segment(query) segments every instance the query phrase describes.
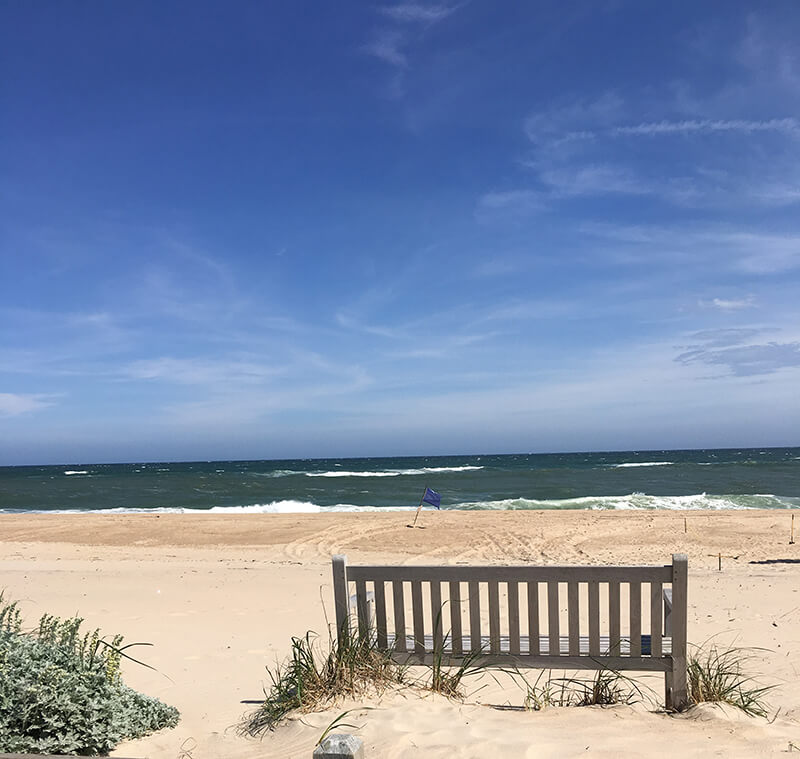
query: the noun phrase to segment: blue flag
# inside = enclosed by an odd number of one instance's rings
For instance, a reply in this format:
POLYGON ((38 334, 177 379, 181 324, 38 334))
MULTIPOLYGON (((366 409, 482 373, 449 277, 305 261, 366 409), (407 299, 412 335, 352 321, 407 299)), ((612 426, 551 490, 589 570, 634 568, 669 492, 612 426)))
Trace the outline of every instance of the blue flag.
POLYGON ((433 506, 438 509, 440 508, 441 498, 439 493, 431 489, 426 487, 424 497, 423 495, 422 502, 427 503, 433 506))

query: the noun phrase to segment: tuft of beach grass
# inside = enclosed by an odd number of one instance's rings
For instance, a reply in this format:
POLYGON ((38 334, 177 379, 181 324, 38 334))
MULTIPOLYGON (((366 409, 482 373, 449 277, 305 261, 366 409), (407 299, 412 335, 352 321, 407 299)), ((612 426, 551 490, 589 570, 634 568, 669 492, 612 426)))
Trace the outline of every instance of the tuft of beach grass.
POLYGON ((730 646, 726 647, 713 642, 708 642, 696 649, 688 658, 687 673, 689 700, 691 704, 709 703, 722 703, 731 705, 751 716, 767 716, 769 708, 764 697, 773 689, 775 685, 760 685, 754 676, 746 672, 759 649, 730 646))

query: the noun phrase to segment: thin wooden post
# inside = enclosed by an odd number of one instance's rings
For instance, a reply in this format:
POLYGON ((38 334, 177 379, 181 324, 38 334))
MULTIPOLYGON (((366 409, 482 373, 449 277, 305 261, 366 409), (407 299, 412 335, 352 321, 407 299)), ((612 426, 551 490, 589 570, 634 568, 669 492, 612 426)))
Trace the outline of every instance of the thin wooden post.
POLYGON ((667 678, 667 707, 677 710, 684 709, 688 704, 687 675, 687 628, 688 594, 688 557, 684 554, 674 554, 672 566, 673 573, 672 582, 672 604, 671 621, 672 643, 672 669, 667 678))
POLYGON ((341 644, 346 639, 350 632, 349 609, 349 597, 347 577, 347 555, 334 555, 332 559, 332 567, 337 638, 341 644))

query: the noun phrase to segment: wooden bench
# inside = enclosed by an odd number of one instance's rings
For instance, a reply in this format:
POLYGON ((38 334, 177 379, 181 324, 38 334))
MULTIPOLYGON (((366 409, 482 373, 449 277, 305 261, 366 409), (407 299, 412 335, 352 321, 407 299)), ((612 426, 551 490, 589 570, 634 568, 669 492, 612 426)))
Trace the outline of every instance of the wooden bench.
POLYGON ((480 652, 482 663, 542 668, 664 672, 666 708, 681 709, 687 704, 686 656, 687 642, 687 595, 688 561, 686 555, 674 554, 670 566, 350 566, 343 554, 332 557, 337 633, 340 639, 358 630, 359 635, 374 635, 379 647, 391 651, 395 659, 411 664, 430 664, 437 655, 456 660, 470 652, 480 652), (353 585, 355 604, 349 603, 353 585))

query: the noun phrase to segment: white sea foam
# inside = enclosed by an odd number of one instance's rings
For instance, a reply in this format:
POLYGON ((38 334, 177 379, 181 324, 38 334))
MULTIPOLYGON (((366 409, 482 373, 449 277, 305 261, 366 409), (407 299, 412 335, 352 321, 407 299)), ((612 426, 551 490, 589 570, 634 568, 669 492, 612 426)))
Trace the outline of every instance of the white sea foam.
POLYGON ((782 497, 769 494, 723 495, 696 494, 679 496, 656 496, 639 493, 632 493, 628 495, 616 496, 588 496, 569 499, 538 500, 521 498, 458 504, 449 508, 477 510, 678 510, 734 510, 796 508, 800 503, 800 497, 782 497))
MULTIPOLYGON (((739 510, 762 509, 800 509, 800 497, 787 497, 768 494, 724 495, 697 494, 677 496, 656 496, 639 493, 615 496, 587 496, 568 499, 541 499, 517 498, 475 502, 465 502, 444 507, 443 510, 491 510, 495 511, 516 510, 739 510)), ((89 513, 100 514, 200 514, 204 513, 225 514, 311 514, 331 512, 359 512, 414 511, 417 506, 363 506, 348 504, 321 506, 312 502, 291 500, 281 500, 268 503, 233 506, 217 506, 210 509, 194 509, 175 507, 145 508, 129 508, 121 507, 97 510, 68 509, 46 510, 0 509, 0 513, 40 513, 63 514, 89 513)))
POLYGON ((673 465, 675 462, 665 461, 657 461, 655 462, 637 462, 623 463, 608 465, 614 468, 648 467, 673 465))
POLYGON ((339 471, 309 472, 303 474, 308 477, 389 477, 421 475, 431 473, 458 472, 480 470, 485 467, 481 466, 464 465, 466 466, 448 467, 428 467, 405 469, 396 469, 376 471, 339 471))
POLYGON ((86 470, 68 470, 63 472, 64 475, 86 475, 90 473, 86 470))

